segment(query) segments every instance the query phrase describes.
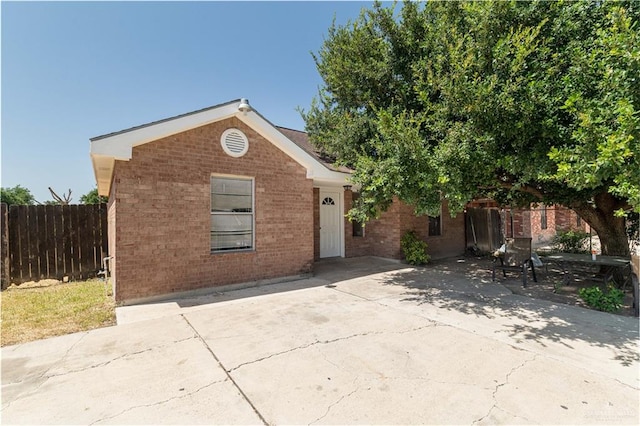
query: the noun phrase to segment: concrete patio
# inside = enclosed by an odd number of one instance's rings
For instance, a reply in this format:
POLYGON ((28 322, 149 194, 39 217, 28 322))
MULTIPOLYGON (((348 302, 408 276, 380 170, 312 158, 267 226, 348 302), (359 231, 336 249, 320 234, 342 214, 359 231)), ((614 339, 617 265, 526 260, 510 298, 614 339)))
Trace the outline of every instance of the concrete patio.
POLYGON ((493 283, 485 264, 472 259, 453 259, 418 268, 376 258, 326 260, 318 264, 314 278, 259 287, 118 308, 118 326, 2 348, 2 424, 522 424, 640 424, 640 357, 637 319, 593 311, 514 294, 499 282, 493 283))

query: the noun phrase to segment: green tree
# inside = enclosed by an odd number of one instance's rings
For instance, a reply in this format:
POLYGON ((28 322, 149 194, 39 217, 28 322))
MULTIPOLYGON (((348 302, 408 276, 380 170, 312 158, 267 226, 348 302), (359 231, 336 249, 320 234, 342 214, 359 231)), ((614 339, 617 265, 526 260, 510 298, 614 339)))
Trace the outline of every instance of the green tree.
POLYGON ((83 204, 96 204, 105 203, 108 201, 108 197, 100 196, 99 197, 97 188, 94 188, 94 189, 85 194, 80 197, 80 202, 83 204))
POLYGON ((354 168, 353 180, 361 186, 361 195, 349 217, 360 222, 376 216, 396 197, 415 206, 417 213, 437 214, 441 201, 446 200, 453 212, 461 212, 467 202, 478 196, 490 196, 507 205, 524 206, 531 203, 562 204, 574 209, 599 234, 605 254, 629 255, 623 212, 640 211, 640 39, 638 28, 640 2, 584 1, 520 2, 404 2, 400 10, 376 4, 345 26, 332 26, 321 48, 313 57, 324 83, 308 111, 301 111, 312 142, 341 163, 354 168))
POLYGON ((31 194, 30 190, 19 185, 14 186, 16 187, 10 188, 0 188, 1 202, 10 205, 32 205, 36 203, 35 197, 31 194))

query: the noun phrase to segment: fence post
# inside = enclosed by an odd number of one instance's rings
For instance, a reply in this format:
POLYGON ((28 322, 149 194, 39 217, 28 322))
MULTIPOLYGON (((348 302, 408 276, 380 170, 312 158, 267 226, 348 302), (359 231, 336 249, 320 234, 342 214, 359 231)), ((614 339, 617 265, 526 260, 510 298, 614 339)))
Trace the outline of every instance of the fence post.
POLYGON ((9 254, 8 225, 8 206, 4 203, 0 203, 0 219, 1 223, 0 236, 0 260, 1 264, 0 279, 1 289, 4 290, 9 286, 10 282, 9 254))

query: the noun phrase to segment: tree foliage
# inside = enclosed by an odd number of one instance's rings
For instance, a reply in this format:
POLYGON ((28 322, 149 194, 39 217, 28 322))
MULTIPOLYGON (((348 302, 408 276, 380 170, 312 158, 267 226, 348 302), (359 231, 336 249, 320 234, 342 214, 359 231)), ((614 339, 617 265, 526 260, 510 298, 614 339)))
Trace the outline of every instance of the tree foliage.
POLYGON ((30 190, 19 185, 17 185, 11 188, 0 188, 1 202, 10 205, 32 205, 36 203, 35 197, 31 194, 30 190))
POLYGON ((332 26, 321 49, 313 56, 324 84, 303 117, 312 142, 326 153, 354 169, 353 181, 361 186, 361 195, 349 217, 361 221, 377 216, 396 197, 415 206, 417 213, 436 213, 445 199, 453 212, 461 212, 467 202, 478 196, 488 196, 515 207, 532 203, 563 204, 577 211, 600 235, 605 254, 629 254, 622 213, 631 210, 640 211, 640 40, 638 24, 640 2, 586 1, 517 1, 403 3, 400 8, 386 8, 378 3, 345 26, 332 26))
POLYGON ((94 189, 85 194, 83 194, 80 198, 80 202, 83 204, 96 204, 105 203, 108 201, 108 197, 100 196, 99 197, 97 188, 94 188, 94 189))

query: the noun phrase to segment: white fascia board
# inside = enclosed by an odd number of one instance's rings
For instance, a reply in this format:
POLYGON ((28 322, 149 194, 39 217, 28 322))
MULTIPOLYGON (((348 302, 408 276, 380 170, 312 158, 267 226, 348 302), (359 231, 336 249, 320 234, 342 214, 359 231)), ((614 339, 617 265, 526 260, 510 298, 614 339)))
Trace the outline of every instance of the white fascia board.
POLYGON ((347 184, 350 174, 331 170, 303 149, 289 139, 272 125, 272 124, 253 111, 245 113, 238 113, 237 117, 246 124, 255 130, 275 146, 297 162, 307 170, 307 178, 312 179, 316 181, 342 185, 347 184))
POLYGON ((234 103, 216 108, 153 124, 137 129, 130 130, 100 139, 91 142, 91 154, 114 157, 114 159, 127 161, 132 158, 132 147, 141 145, 176 134, 211 123, 231 117, 238 113, 237 105, 234 103))
POLYGON ((114 136, 114 139, 108 138, 91 142, 90 152, 92 156, 109 157, 114 159, 127 161, 131 159, 132 155, 132 149, 133 145, 125 138, 123 133, 123 135, 114 136))
POLYGON ((345 185, 351 185, 350 180, 350 175, 346 173, 334 172, 339 174, 338 175, 329 177, 319 178, 313 178, 314 187, 319 187, 323 186, 330 187, 341 187, 341 188, 345 185))
POLYGON ((261 135, 307 170, 307 178, 312 179, 317 184, 328 184, 332 186, 341 186, 349 183, 350 174, 331 170, 289 139, 264 118, 253 110, 246 112, 238 112, 238 106, 235 102, 230 104, 168 120, 155 123, 136 129, 125 131, 91 141, 90 152, 100 195, 108 195, 111 184, 112 175, 116 160, 129 161, 132 157, 132 147, 144 144, 192 129, 235 116, 261 135))
POLYGON ((109 196, 110 188, 113 175, 113 170, 115 166, 115 160, 113 157, 91 154, 91 158, 92 162, 99 195, 104 196, 109 196))

